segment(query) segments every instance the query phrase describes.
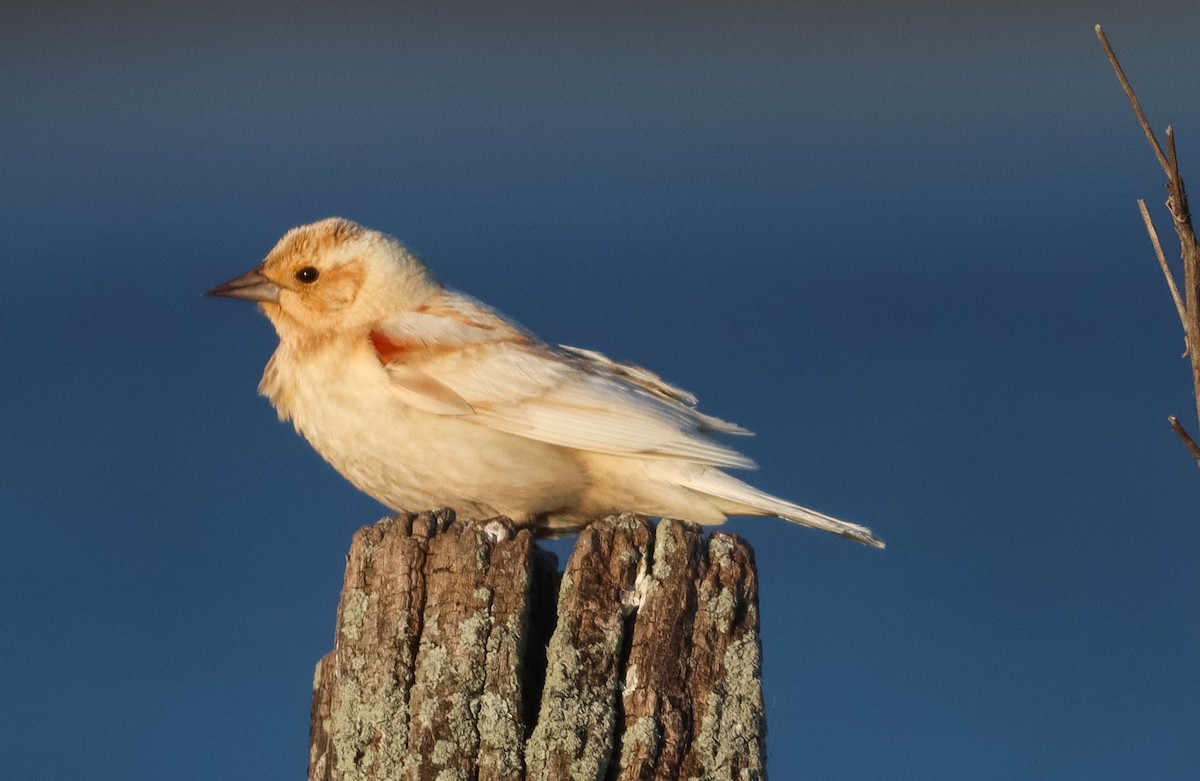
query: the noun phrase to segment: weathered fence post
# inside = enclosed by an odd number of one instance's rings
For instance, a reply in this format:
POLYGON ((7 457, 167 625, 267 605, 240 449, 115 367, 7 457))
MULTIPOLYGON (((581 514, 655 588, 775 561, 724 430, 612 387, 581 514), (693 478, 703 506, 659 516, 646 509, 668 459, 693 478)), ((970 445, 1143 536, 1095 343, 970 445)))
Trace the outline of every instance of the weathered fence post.
POLYGON ((583 530, 559 582, 554 557, 536 546, 530 534, 503 521, 456 523, 448 511, 385 519, 358 532, 352 542, 338 612, 333 651, 319 662, 314 682, 309 781, 459 780, 765 779, 765 727, 761 689, 757 580, 751 549, 737 537, 718 533, 707 539, 691 524, 625 515, 603 520, 583 530))

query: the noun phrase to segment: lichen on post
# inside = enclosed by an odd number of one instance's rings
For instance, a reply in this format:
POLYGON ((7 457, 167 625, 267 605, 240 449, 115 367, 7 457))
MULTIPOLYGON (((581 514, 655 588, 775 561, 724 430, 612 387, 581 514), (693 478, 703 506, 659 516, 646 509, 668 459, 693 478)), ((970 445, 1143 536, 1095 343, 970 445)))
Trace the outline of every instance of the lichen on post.
POLYGON ((497 781, 501 779, 763 779, 765 755, 756 577, 752 551, 738 538, 718 533, 707 540, 695 525, 628 515, 605 519, 582 531, 560 580, 554 558, 505 520, 457 523, 448 511, 386 519, 356 533, 348 558, 333 651, 319 662, 314 682, 309 781, 408 779, 497 781))

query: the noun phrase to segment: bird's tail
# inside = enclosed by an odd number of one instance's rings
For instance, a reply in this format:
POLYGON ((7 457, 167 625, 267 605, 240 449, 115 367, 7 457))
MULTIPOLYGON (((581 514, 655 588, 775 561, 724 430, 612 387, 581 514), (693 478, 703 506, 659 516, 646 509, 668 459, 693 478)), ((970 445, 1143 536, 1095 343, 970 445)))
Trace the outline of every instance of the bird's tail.
POLYGON ((869 528, 844 521, 792 503, 761 491, 719 470, 709 468, 688 482, 687 487, 718 500, 717 505, 724 513, 735 515, 773 515, 797 524, 829 532, 868 545, 882 549, 886 546, 869 528))

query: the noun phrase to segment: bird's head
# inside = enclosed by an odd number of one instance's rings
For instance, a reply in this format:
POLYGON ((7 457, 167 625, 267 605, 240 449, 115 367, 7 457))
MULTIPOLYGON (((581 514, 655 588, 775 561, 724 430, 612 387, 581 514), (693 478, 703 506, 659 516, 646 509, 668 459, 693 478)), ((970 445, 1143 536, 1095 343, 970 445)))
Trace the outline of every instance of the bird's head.
POLYGON ((289 230, 279 241, 260 266, 209 291, 209 295, 257 301, 283 340, 310 340, 365 329, 389 317, 425 303, 442 288, 425 266, 394 238, 341 218, 330 218, 289 230))

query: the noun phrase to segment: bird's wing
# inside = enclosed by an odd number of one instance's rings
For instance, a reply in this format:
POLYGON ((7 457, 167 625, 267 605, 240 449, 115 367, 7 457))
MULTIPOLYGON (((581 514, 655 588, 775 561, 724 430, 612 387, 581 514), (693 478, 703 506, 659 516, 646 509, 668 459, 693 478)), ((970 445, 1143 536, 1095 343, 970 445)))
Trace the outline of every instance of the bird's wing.
POLYGON ((694 410, 695 398, 641 368, 615 362, 598 353, 572 348, 556 349, 542 342, 483 305, 461 294, 447 292, 441 300, 383 323, 369 335, 379 361, 385 366, 401 401, 433 414, 469 416, 488 427, 555 445, 617 455, 648 455, 729 467, 753 467, 750 459, 708 438, 708 432, 747 433, 744 429, 694 410))

